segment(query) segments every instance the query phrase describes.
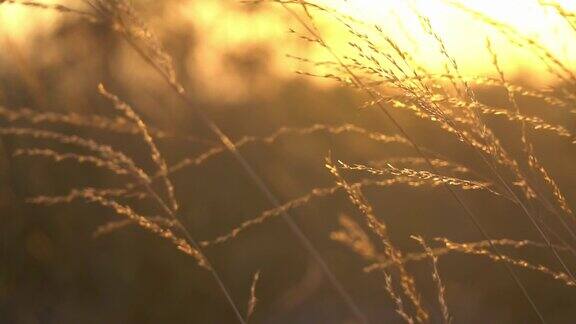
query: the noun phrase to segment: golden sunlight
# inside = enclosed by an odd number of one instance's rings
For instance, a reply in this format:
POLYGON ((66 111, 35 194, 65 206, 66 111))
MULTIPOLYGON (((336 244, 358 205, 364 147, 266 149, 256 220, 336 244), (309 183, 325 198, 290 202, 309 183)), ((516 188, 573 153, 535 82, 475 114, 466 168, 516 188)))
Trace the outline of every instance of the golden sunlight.
MULTIPOLYGON (((513 27, 521 36, 535 40, 541 44, 556 57, 570 67, 576 66, 576 44, 568 41, 574 32, 564 18, 542 0, 513 0, 499 1, 497 5, 492 1, 478 0, 421 0, 399 1, 361 0, 319 0, 311 2, 334 9, 340 13, 354 17, 368 23, 382 27, 404 51, 411 53, 420 64, 436 72, 443 71, 446 60, 432 36, 425 31, 418 16, 429 18, 433 30, 442 39, 450 55, 455 58, 463 75, 483 75, 495 73, 486 45, 488 37, 497 53, 503 53, 498 59, 506 73, 524 83, 541 82, 552 82, 554 78, 533 52, 515 45, 494 27, 482 22, 457 4, 497 21, 513 27)), ((279 76, 291 78, 293 71, 302 68, 299 64, 285 58, 286 54, 295 55, 307 51, 306 57, 320 61, 328 58, 325 52, 312 46, 305 49, 300 39, 292 37, 286 30, 286 13, 266 7, 254 12, 244 12, 238 9, 248 4, 232 1, 181 1, 177 11, 165 14, 186 24, 192 24, 201 38, 205 34, 211 35, 198 44, 195 61, 203 63, 200 68, 194 67, 196 73, 203 74, 205 80, 218 80, 216 88, 226 85, 227 93, 242 92, 233 76, 228 75, 228 80, 222 80, 222 58, 217 54, 232 51, 251 51, 260 46, 268 48, 270 69, 279 76), (212 75, 221 76, 215 79, 212 75)), ((17 5, 0 7, 0 29, 5 36, 23 43, 37 33, 49 33, 57 24, 58 13, 40 10, 32 10, 17 5)), ((324 17, 328 22, 322 23, 323 19, 318 19, 319 25, 325 37, 341 53, 345 55, 350 51, 348 44, 350 35, 328 17, 324 17)), ((576 9, 576 0, 562 0, 556 2, 568 10, 576 9)), ((59 3, 54 0, 48 0, 44 3, 59 3)), ((215 94, 222 93, 221 89, 215 89, 215 94)), ((294 20, 292 26, 299 26, 294 20)))
MULTIPOLYGON (((507 71, 517 76, 532 74, 543 80, 550 80, 551 76, 546 73, 546 66, 540 62, 536 55, 511 43, 506 37, 495 28, 480 21, 471 11, 478 13, 514 28, 521 36, 536 40, 562 61, 573 67, 575 63, 576 44, 569 41, 574 32, 564 18, 559 15, 552 6, 547 6, 547 1, 506 0, 497 2, 481 0, 465 0, 461 1, 439 0, 388 1, 372 0, 335 1, 321 0, 322 5, 330 6, 345 14, 382 27, 390 35, 396 35, 395 40, 402 47, 413 55, 424 65, 432 69, 442 67, 445 60, 431 36, 424 31, 417 15, 429 18, 434 31, 442 38, 451 56, 458 58, 458 63, 464 74, 491 74, 494 68, 486 48, 486 39, 489 38, 496 50, 506 54, 498 58, 507 71)), ((568 10, 575 10, 576 0, 564 0, 555 2, 568 10)))
POLYGON ((572 323, 576 314, 576 0, 0 0, 0 323, 359 323, 572 323))
MULTIPOLYGON (((31 10, 25 6, 17 4, 15 5, 4 5, 0 4, 0 36, 8 37, 13 41, 23 42, 29 39, 29 36, 33 33, 49 33, 55 26, 54 21, 55 23, 56 18, 61 16, 57 12, 37 9, 35 10, 31 10)), ((56 0, 48 0, 41 3, 50 4, 59 3, 56 0)))

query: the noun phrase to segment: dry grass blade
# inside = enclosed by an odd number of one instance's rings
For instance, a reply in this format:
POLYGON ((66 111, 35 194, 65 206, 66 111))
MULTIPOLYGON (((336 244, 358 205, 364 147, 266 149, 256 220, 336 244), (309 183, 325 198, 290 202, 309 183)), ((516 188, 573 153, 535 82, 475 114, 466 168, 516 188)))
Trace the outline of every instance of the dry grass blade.
MULTIPOLYGON (((267 210, 262 213, 257 217, 244 222, 226 234, 220 236, 212 240, 200 242, 201 246, 207 246, 224 243, 236 237, 246 230, 256 225, 261 224, 271 218, 279 216, 285 211, 290 210, 307 205, 314 199, 330 196, 343 189, 342 185, 337 185, 332 187, 312 189, 310 193, 286 202, 278 207, 267 210)), ((397 178, 381 180, 366 179, 349 185, 353 188, 359 188, 371 186, 380 187, 387 187, 400 184, 412 187, 431 186, 437 186, 433 184, 408 178, 398 177, 397 178)))
POLYGON ((334 231, 330 233, 330 238, 347 246, 357 254, 367 260, 372 260, 376 258, 377 253, 375 247, 368 236, 359 225, 348 216, 342 214, 339 218, 339 223, 343 229, 339 231, 334 231))
MULTIPOLYGON (((560 96, 549 89, 534 89, 524 86, 507 82, 503 84, 501 79, 487 76, 462 76, 463 80, 467 82, 478 86, 495 87, 501 87, 503 86, 516 95, 540 100, 552 107, 563 109, 573 114, 576 113, 576 109, 573 108, 572 101, 560 96)), ((458 78, 452 74, 430 73, 432 72, 411 77, 409 76, 401 80, 403 82, 415 80, 430 82, 444 82, 445 80, 453 82, 458 78)), ((381 85, 391 83, 387 79, 370 79, 370 85, 381 85)))
POLYGON ((446 295, 446 289, 439 274, 438 267, 438 257, 434 253, 432 249, 427 245, 424 239, 420 236, 413 236, 411 237, 420 244, 431 261, 432 267, 432 277, 438 291, 438 300, 441 310, 443 318, 443 323, 447 324, 451 323, 452 319, 448 308, 445 295, 446 295))
POLYGON ((107 91, 101 83, 98 88, 101 95, 102 95, 111 101, 116 109, 122 112, 126 117, 137 125, 141 135, 151 152, 151 158, 157 166, 165 187, 172 212, 176 212, 178 209, 178 203, 177 203, 174 191, 174 187, 168 176, 168 168, 166 163, 159 151, 146 125, 134 110, 129 105, 122 101, 116 96, 107 91))
POLYGON ((400 284, 405 294, 411 302, 415 309, 415 313, 416 319, 420 322, 427 322, 429 317, 428 313, 424 308, 421 299, 415 285, 413 277, 409 274, 400 260, 402 259, 402 254, 392 243, 389 237, 387 226, 375 216, 373 209, 364 196, 360 188, 350 186, 340 174, 338 168, 334 165, 330 159, 327 159, 326 166, 332 175, 336 178, 337 184, 345 189, 351 202, 358 208, 365 220, 368 226, 379 238, 382 242, 385 248, 385 255, 396 262, 396 268, 399 274, 400 284))
POLYGON ((408 314, 404 306, 404 303, 402 299, 398 294, 395 289, 393 285, 393 280, 391 275, 384 271, 385 288, 388 294, 391 298, 396 306, 396 312, 406 323, 411 324, 415 322, 412 316, 408 314))
MULTIPOLYGON (((123 220, 111 221, 97 227, 92 234, 94 238, 98 238, 112 233, 129 226, 137 223, 131 219, 121 219, 123 220)), ((173 220, 170 220, 164 217, 146 217, 151 221, 160 225, 167 228, 173 228, 177 225, 173 220)))
POLYGON ((502 195, 491 188, 493 184, 462 179, 440 175, 427 171, 421 171, 404 168, 400 169, 395 167, 390 164, 386 164, 384 169, 378 169, 359 164, 349 165, 339 160, 338 162, 341 168, 348 170, 355 170, 367 172, 374 175, 391 175, 401 177, 413 178, 422 181, 429 181, 437 185, 444 184, 460 188, 464 190, 485 190, 500 197, 502 195))
POLYGON ((90 202, 96 203, 105 207, 107 207, 113 210, 118 214, 127 218, 134 222, 139 226, 144 229, 172 242, 179 250, 193 257, 198 263, 198 265, 206 269, 211 270, 211 268, 202 253, 198 250, 192 247, 185 239, 178 236, 171 230, 164 227, 146 217, 140 215, 134 211, 129 206, 123 205, 104 197, 96 195, 91 195, 87 194, 83 198, 90 202))
POLYGON ((574 214, 562 192, 552 177, 548 173, 544 167, 543 167, 535 156, 531 155, 529 158, 529 165, 541 175, 553 194, 556 199, 556 201, 562 210, 574 218, 574 214))
POLYGON ((565 20, 574 31, 576 31, 576 14, 573 12, 571 12, 566 9, 561 5, 555 1, 551 1, 539 0, 539 2, 542 6, 546 7, 550 7, 554 9, 557 14, 565 20))
MULTIPOLYGON (((541 248, 548 248, 547 244, 526 240, 516 241, 518 240, 504 239, 497 239, 490 242, 486 241, 470 242, 461 243, 473 249, 482 248, 482 249, 489 248, 491 244, 500 247, 507 247, 515 249, 519 249, 528 247, 541 248)), ((376 262, 364 268, 365 272, 371 272, 380 269, 385 269, 394 265, 391 260, 385 260, 382 262, 376 262)), ((407 253, 402 261, 404 263, 420 261, 427 259, 429 256, 425 253, 407 253)), ((431 248, 435 256, 442 256, 455 251, 445 247, 431 248)), ((564 251, 568 251, 567 247, 559 246, 555 246, 556 249, 564 251)), ((435 238, 434 241, 441 241, 446 238, 435 238)))
POLYGON ((318 188, 313 190, 310 194, 290 201, 276 208, 271 209, 264 212, 259 216, 244 222, 225 235, 222 235, 210 241, 204 241, 200 242, 200 246, 207 246, 226 242, 238 236, 242 232, 255 225, 260 224, 272 217, 279 216, 283 213, 292 209, 308 204, 312 198, 330 196, 340 188, 338 187, 333 187, 331 188, 318 188))
POLYGON ((258 283, 260 276, 261 272, 260 270, 255 273, 253 277, 252 282, 250 289, 250 295, 248 303, 247 310, 246 321, 248 321, 252 316, 256 308, 258 301, 257 297, 256 296, 256 287, 258 283))
POLYGON ((512 258, 505 255, 496 255, 485 249, 472 247, 466 244, 456 243, 444 238, 438 239, 437 240, 445 245, 449 249, 468 254, 485 256, 496 262, 504 262, 519 267, 537 271, 550 276, 553 278, 562 282, 568 286, 575 286, 576 282, 572 279, 570 275, 560 271, 551 270, 551 269, 543 265, 537 264, 535 265, 523 259, 512 258))
MULTIPOLYGON (((375 168, 385 168, 389 164, 398 164, 421 165, 426 165, 426 161, 422 158, 418 157, 397 157, 376 161, 372 161, 367 164, 375 168)), ((458 163, 457 163, 443 159, 436 158, 438 159, 431 159, 430 162, 437 168, 441 169, 445 169, 453 173, 468 174, 474 174, 474 171, 467 167, 458 163)))
POLYGON ((110 146, 98 143, 96 141, 75 135, 68 135, 51 131, 27 128, 7 127, 0 127, 0 135, 7 135, 23 137, 29 137, 38 139, 51 140, 64 144, 75 145, 94 152, 98 154, 108 161, 118 165, 122 168, 116 172, 130 171, 143 181, 148 182, 149 178, 147 174, 135 164, 133 160, 121 152, 115 150, 110 146))
MULTIPOLYGON (((492 240, 492 242, 484 241, 475 242, 457 243, 444 238, 435 238, 434 240, 443 244, 443 247, 435 248, 431 248, 432 253, 436 256, 441 256, 456 252, 472 255, 484 256, 494 261, 509 264, 521 268, 539 272, 549 276, 556 280, 560 281, 568 286, 572 286, 576 285, 575 281, 571 279, 569 275, 563 272, 553 270, 541 264, 534 264, 528 261, 522 259, 510 257, 502 254, 497 255, 487 250, 492 245, 515 248, 516 249, 526 247, 548 248, 548 244, 534 242, 529 240, 517 241, 508 239, 492 240)), ((365 272, 372 272, 396 266, 394 262, 390 260, 384 259, 384 261, 379 261, 364 268, 365 272)), ((412 253, 405 256, 402 262, 408 262, 421 261, 429 258, 428 253, 412 253)), ((561 247, 555 247, 560 250, 566 250, 561 247)))
MULTIPOLYGON (((553 125, 538 117, 530 116, 525 116, 518 112, 512 112, 506 109, 490 107, 486 105, 477 102, 473 103, 467 103, 457 99, 452 98, 448 98, 445 100, 457 108, 472 107, 484 115, 503 117, 511 121, 518 121, 526 124, 535 130, 539 130, 548 131, 556 134, 559 136, 568 138, 572 144, 576 144, 576 138, 569 130, 562 126, 558 125, 553 125)), ((467 121, 462 119, 456 119, 461 122, 467 123, 467 121)), ((510 90, 509 93, 513 93, 510 90)))
POLYGON ((62 161, 69 160, 77 162, 81 164, 89 164, 99 168, 107 169, 118 175, 127 175, 128 171, 124 169, 119 165, 113 162, 89 155, 84 155, 72 153, 62 153, 49 149, 30 148, 32 149, 18 149, 14 151, 13 156, 18 157, 22 156, 33 157, 43 157, 51 159, 57 163, 62 161))
POLYGON ((158 38, 146 25, 140 18, 129 2, 124 0, 85 0, 88 4, 97 9, 103 20, 108 22, 108 24, 118 32, 123 35, 125 39, 133 45, 146 60, 153 64, 172 86, 181 94, 185 93, 184 89, 177 79, 176 73, 172 59, 163 46, 158 38))
POLYGON ((58 12, 64 14, 71 14, 82 18, 89 22, 94 23, 99 22, 98 17, 88 12, 66 6, 61 4, 57 4, 41 2, 37 1, 21 0, 0 0, 0 5, 5 4, 12 4, 45 10, 50 10, 58 12))
MULTIPOLYGON (((448 124, 441 121, 420 109, 419 106, 411 103, 405 103, 399 100, 392 99, 387 101, 394 107, 401 109, 408 109, 420 118, 440 124, 440 128, 454 135, 477 151, 481 155, 483 153, 493 158, 499 164, 511 170, 517 179, 513 185, 520 187, 524 195, 528 199, 532 199, 538 197, 521 170, 516 160, 512 158, 508 152, 503 148, 500 142, 489 128, 483 129, 481 133, 482 138, 478 139, 474 133, 478 133, 473 127, 471 131, 460 129, 456 129, 454 125, 448 124)), ((453 118, 456 121, 465 124, 470 124, 469 119, 453 118)), ((491 170, 496 172, 496 170, 489 160, 482 156, 483 160, 490 165, 491 170)), ((435 167, 428 157, 426 161, 433 170, 435 167)))
MULTIPOLYGON (((145 217, 135 212, 131 207, 121 204, 109 197, 119 196, 118 190, 112 189, 103 189, 85 188, 71 191, 68 196, 56 197, 41 196, 28 199, 27 202, 36 204, 49 205, 60 203, 68 203, 75 199, 81 199, 104 206, 113 210, 119 215, 126 217, 129 223, 133 223, 155 234, 172 242, 181 251, 193 257, 198 261, 199 265, 207 269, 211 268, 200 251, 188 244, 185 239, 178 236, 168 228, 174 225, 167 226, 172 223, 162 221, 156 221, 156 217, 145 217)), ((100 229, 99 232, 106 232, 128 224, 122 221, 122 223, 105 226, 100 229)), ((121 189, 120 195, 124 193, 121 189)))
MULTIPOLYGON (((375 247, 366 233, 353 219, 345 215, 341 215, 339 218, 339 222, 342 228, 342 230, 330 232, 330 238, 334 241, 341 243, 348 247, 355 253, 368 261, 378 260, 379 257, 375 247)), ((393 279, 391 275, 384 271, 385 287, 386 291, 396 306, 396 311, 406 323, 413 324, 414 320, 406 311, 403 300, 398 294, 393 285, 393 279)))
MULTIPOLYGON (((254 143, 260 143, 269 145, 274 144, 281 138, 285 136, 302 136, 311 135, 315 133, 325 133, 333 135, 350 134, 356 134, 376 142, 384 144, 395 143, 405 145, 409 144, 406 140, 400 136, 394 135, 387 135, 382 133, 370 131, 364 128, 352 124, 334 125, 315 124, 310 126, 300 128, 282 127, 271 134, 263 137, 251 136, 245 136, 234 142, 235 149, 239 149, 246 145, 254 143)), ((193 166, 200 165, 213 156, 226 152, 226 147, 222 146, 214 147, 195 157, 191 158, 186 158, 171 166, 168 171, 170 173, 175 172, 189 166, 193 166)))
MULTIPOLYGON (((63 124, 78 127, 90 128, 122 134, 140 134, 139 128, 125 118, 119 117, 111 118, 100 115, 92 114, 80 114, 73 112, 60 113, 56 112, 41 112, 26 108, 10 109, 0 106, 0 117, 9 122, 25 121, 34 124, 63 124)), ((161 139, 173 139, 184 140, 192 142, 213 145, 214 141, 199 138, 192 136, 179 136, 162 130, 149 127, 149 132, 154 138, 161 139)))
POLYGON ((122 188, 97 188, 85 187, 87 188, 73 189, 67 194, 60 196, 39 196, 27 199, 28 203, 50 206, 50 205, 70 203, 76 200, 81 199, 87 195, 91 195, 114 198, 122 198, 126 199, 131 198, 140 200, 149 198, 148 194, 144 192, 129 192, 122 188))
MULTIPOLYGON (((564 212, 573 217, 574 216, 557 184, 549 175, 546 169, 541 164, 535 154, 534 149, 531 143, 529 143, 526 132, 526 123, 533 122, 533 119, 529 120, 525 119, 517 119, 520 121, 522 133, 521 138, 524 152, 528 158, 528 164, 534 172, 542 178, 555 197, 556 202, 564 212)), ((506 85, 507 83, 502 69, 499 64, 498 57, 491 44, 489 38, 487 41, 487 48, 493 59, 493 64, 498 72, 501 83, 505 86, 508 95, 508 99, 513 106, 517 115, 520 115, 520 106, 512 90, 506 85)), ((573 137, 571 133, 561 127, 559 128, 553 126, 547 129, 555 130, 560 136, 573 137)), ((548 202, 544 196, 539 194, 540 198, 544 202, 545 206, 548 202)), ((546 130, 546 124, 538 123, 537 125, 546 130)), ((572 230, 565 224, 569 232, 572 230)))

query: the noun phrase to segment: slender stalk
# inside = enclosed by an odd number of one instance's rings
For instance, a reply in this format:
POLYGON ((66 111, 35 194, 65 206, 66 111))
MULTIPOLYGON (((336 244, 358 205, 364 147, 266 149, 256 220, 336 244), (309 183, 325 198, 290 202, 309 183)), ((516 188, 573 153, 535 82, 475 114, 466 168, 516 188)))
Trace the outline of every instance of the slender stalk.
MULTIPOLYGON (((241 314, 232 297, 230 292, 218 273, 204 253, 201 247, 182 223, 177 215, 170 209, 166 203, 148 183, 142 180, 140 181, 146 190, 170 219, 174 221, 176 226, 184 235, 189 244, 195 249, 197 250, 215 281, 226 298, 239 322, 242 324, 247 324, 244 318, 241 314)), ((141 179, 137 176, 136 174, 137 179, 141 179)))

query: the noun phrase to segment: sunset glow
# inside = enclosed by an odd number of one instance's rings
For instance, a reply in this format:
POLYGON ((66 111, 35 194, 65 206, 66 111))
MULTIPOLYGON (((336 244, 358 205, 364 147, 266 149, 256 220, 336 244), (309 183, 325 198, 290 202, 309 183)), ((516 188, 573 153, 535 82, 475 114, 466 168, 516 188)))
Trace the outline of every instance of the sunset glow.
MULTIPOLYGON (((512 44, 499 32, 457 8, 448 0, 385 1, 373 0, 336 1, 321 0, 314 2, 321 5, 381 27, 406 51, 411 53, 422 65, 440 72, 446 60, 438 50, 438 45, 423 29, 417 15, 429 18, 434 30, 443 40, 450 54, 456 57, 462 73, 470 75, 495 73, 485 45, 488 37, 498 52, 506 54, 498 58, 507 73, 515 77, 531 74, 538 75, 538 79, 553 82, 552 78, 535 55, 512 44)), ((222 1, 182 1, 177 12, 169 13, 170 17, 194 26, 201 36, 204 32, 210 35, 205 42, 201 42, 196 55, 205 63, 200 71, 208 75, 221 74, 221 61, 216 52, 251 50, 255 46, 266 46, 271 42, 282 40, 283 47, 272 46, 268 49, 272 54, 270 67, 279 75, 289 76, 300 67, 292 61, 285 58, 286 54, 296 54, 302 51, 302 42, 288 33, 285 27, 288 15, 276 6, 264 4, 259 11, 252 13, 237 11, 245 4, 222 1)), ((536 40, 546 47, 551 53, 570 66, 575 66, 576 44, 568 41, 574 32, 563 18, 558 15, 552 7, 543 7, 544 1, 509 0, 500 2, 495 7, 493 2, 480 0, 466 0, 457 2, 464 6, 521 31, 522 35, 536 40)), ((31 10, 18 5, 5 5, 0 8, 1 27, 3 35, 24 43, 37 33, 49 33, 56 25, 58 13, 41 10, 31 10)), ((350 36, 334 24, 329 17, 318 17, 323 35, 345 56, 350 36), (330 22, 322 25, 323 18, 330 22)), ((327 53, 309 46, 309 57, 318 60, 328 59, 327 53)), ((557 1, 566 9, 576 9, 576 1, 572 0, 557 1)), ((229 90, 237 89, 234 80, 225 81, 219 80, 220 85, 229 84, 229 90)), ((82 8, 82 2, 69 1, 64 3, 82 8)), ((291 21, 294 28, 299 27, 297 21, 291 21)), ((58 3, 51 0, 44 3, 58 3)))
MULTIPOLYGON (((484 45, 488 36, 497 50, 506 54, 499 58, 506 70, 514 74, 536 73, 547 80, 546 69, 540 62, 536 56, 509 43, 503 35, 490 26, 471 18, 469 14, 454 6, 452 1, 439 0, 391 1, 365 0, 356 0, 352 1, 322 1, 327 5, 336 5, 337 10, 363 20, 380 26, 389 33, 398 36, 394 38, 406 50, 415 54, 423 64, 431 68, 439 68, 443 59, 430 35, 425 33, 416 14, 429 18, 434 29, 444 41, 451 55, 458 58, 458 62, 465 74, 493 73, 493 67, 484 45)), ((552 53, 572 67, 575 63, 576 44, 568 41, 574 32, 566 21, 550 7, 544 7, 537 1, 511 0, 498 2, 479 0, 466 0, 457 2, 496 21, 506 24, 521 32, 523 36, 529 37, 543 44, 552 53)), ((566 9, 574 9, 576 4, 575 0, 565 0, 557 2, 566 9)))

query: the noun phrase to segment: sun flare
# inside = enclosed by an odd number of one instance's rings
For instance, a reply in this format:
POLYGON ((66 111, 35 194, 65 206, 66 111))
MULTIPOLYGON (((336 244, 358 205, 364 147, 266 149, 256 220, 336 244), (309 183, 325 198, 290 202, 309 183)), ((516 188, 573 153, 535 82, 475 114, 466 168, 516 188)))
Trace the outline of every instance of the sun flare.
MULTIPOLYGON (((499 58, 507 71, 515 75, 532 74, 538 75, 543 79, 548 79, 546 68, 535 55, 512 44, 497 30, 477 20, 462 8, 470 9, 494 20, 512 27, 526 37, 536 40, 561 60, 571 66, 575 65, 576 44, 569 41, 574 32, 564 18, 557 14, 554 8, 546 5, 547 1, 538 1, 514 0, 500 1, 495 6, 493 1, 477 0, 452 1, 443 0, 384 1, 376 0, 333 1, 322 0, 319 3, 333 8, 342 13, 382 27, 406 50, 413 53, 425 65, 430 68, 440 68, 444 62, 429 34, 424 31, 417 15, 429 18, 434 30, 443 40, 452 56, 457 57, 463 73, 470 74, 481 74, 492 73, 493 66, 486 50, 486 38, 490 40, 499 51, 506 54, 499 58)), ((575 10, 576 0, 565 0, 555 2, 567 10, 575 10)))

